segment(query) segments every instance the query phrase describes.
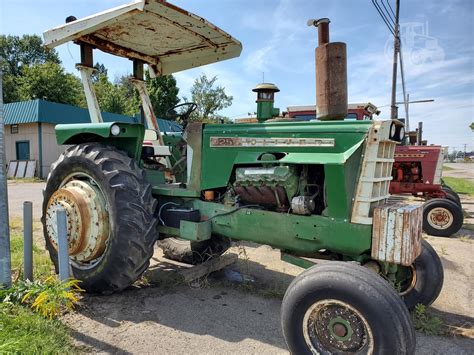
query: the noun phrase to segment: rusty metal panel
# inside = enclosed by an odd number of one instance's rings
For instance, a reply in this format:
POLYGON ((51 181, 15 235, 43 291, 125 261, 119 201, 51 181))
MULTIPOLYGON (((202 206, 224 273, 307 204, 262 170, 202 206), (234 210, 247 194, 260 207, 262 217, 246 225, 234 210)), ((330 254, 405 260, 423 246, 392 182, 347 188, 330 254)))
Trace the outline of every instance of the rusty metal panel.
POLYGON ((407 266, 411 265, 421 252, 422 218, 423 210, 421 204, 417 203, 405 204, 407 203, 397 203, 395 204, 386 204, 376 207, 374 211, 373 220, 372 248, 371 255, 373 259, 407 266))
POLYGON ((52 48, 68 41, 87 43, 103 51, 119 56, 140 60, 148 64, 155 75, 169 74, 183 70, 240 56, 242 46, 240 42, 219 28, 200 17, 162 0, 141 0, 103 12, 70 22, 44 32, 45 46, 52 48))

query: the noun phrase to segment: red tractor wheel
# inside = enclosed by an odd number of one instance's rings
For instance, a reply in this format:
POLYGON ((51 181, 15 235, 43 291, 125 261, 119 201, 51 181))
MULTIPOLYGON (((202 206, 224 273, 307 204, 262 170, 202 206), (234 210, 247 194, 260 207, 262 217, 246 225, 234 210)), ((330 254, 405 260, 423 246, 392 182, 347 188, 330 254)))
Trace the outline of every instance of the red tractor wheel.
POLYGON ((463 216, 462 207, 449 199, 436 198, 428 201, 424 204, 423 213, 423 228, 426 233, 433 236, 448 237, 459 231, 463 223, 463 216))

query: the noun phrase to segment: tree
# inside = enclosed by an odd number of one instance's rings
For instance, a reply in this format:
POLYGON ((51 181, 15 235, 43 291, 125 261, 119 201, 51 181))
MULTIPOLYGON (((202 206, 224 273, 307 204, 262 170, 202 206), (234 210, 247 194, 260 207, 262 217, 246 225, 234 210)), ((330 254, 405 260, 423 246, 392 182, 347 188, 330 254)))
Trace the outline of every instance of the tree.
POLYGON ((20 100, 16 79, 21 76, 24 68, 29 66, 51 62, 57 64, 61 64, 57 52, 53 49, 48 49, 44 47, 41 37, 36 35, 24 35, 20 38, 19 36, 4 35, 0 35, 0 62, 1 68, 4 72, 4 102, 6 103, 20 100))
POLYGON ((208 121, 217 119, 222 117, 217 115, 217 111, 230 106, 232 104, 233 98, 225 93, 225 88, 221 86, 215 86, 217 79, 216 75, 209 80, 205 74, 201 74, 195 81, 191 90, 192 97, 192 101, 196 103, 198 107, 196 111, 191 116, 191 120, 208 121))
POLYGON ((97 70, 91 75, 91 78, 94 83, 98 81, 101 74, 102 75, 108 76, 108 71, 104 65, 98 62, 96 62, 96 63, 93 68, 97 70))
POLYGON ((123 114, 130 116, 133 116, 140 112, 140 108, 141 102, 137 91, 134 87, 129 80, 129 76, 122 76, 115 80, 115 84, 120 88, 121 94, 124 99, 124 110, 123 114))
POLYGON ((23 66, 21 75, 16 78, 18 99, 23 100, 41 99, 61 103, 76 105, 80 105, 83 101, 83 95, 81 82, 75 75, 65 72, 63 68, 58 64, 54 62, 47 62, 43 64, 34 64, 31 66, 23 66))
POLYGON ((166 118, 166 113, 169 109, 173 107, 180 101, 178 97, 179 89, 176 84, 175 78, 171 75, 159 76, 155 78, 151 78, 147 71, 146 74, 147 87, 152 105, 156 116, 162 118, 166 118))
MULTIPOLYGON (((145 78, 149 95, 155 115, 160 118, 166 118, 166 112, 180 101, 178 97, 179 89, 176 85, 176 79, 171 75, 166 75, 155 78, 151 78, 147 71, 145 77, 145 78)), ((139 108, 141 103, 138 93, 134 87, 130 82, 128 76, 122 76, 114 82, 119 87, 124 99, 124 106, 125 104, 124 114, 130 115, 134 115, 139 112, 139 108)))
POLYGON ((94 83, 94 87, 100 109, 102 111, 120 114, 124 114, 126 110, 127 105, 126 105, 124 93, 119 84, 114 84, 109 81, 106 74, 99 74, 97 81, 94 83))

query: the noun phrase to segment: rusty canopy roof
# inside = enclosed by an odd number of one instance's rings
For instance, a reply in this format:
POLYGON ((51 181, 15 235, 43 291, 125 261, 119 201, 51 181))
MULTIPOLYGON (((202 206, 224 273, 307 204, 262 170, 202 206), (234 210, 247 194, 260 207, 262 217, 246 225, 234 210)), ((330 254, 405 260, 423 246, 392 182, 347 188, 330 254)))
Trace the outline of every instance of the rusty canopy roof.
POLYGON ((101 50, 115 55, 143 61, 149 65, 156 75, 168 74, 240 56, 242 46, 240 42, 219 28, 200 17, 184 10, 163 0, 140 0, 81 19, 73 21, 49 30, 44 33, 45 45, 51 48, 70 41, 88 43, 101 50))

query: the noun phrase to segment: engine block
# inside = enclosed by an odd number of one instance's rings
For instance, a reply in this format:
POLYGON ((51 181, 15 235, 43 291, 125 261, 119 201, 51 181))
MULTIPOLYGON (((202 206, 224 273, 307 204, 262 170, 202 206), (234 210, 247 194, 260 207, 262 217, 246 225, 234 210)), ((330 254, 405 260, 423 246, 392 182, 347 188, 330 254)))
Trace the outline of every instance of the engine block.
POLYGON ((281 165, 280 166, 260 167, 242 167, 236 169, 236 177, 234 189, 242 201, 252 203, 275 206, 278 209, 288 209, 290 205, 289 202, 296 193, 298 189, 298 176, 295 166, 281 165))

